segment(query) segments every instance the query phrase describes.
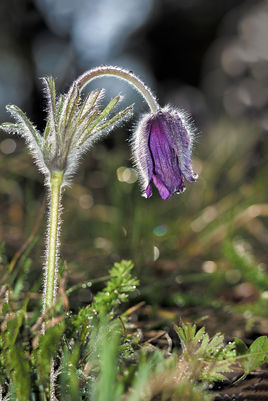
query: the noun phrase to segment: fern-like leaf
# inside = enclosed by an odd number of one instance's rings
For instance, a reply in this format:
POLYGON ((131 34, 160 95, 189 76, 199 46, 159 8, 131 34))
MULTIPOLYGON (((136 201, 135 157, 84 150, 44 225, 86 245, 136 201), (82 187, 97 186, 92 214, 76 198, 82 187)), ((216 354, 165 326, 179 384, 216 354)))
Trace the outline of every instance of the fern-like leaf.
POLYGON ((47 97, 48 103, 48 111, 49 113, 48 118, 49 123, 50 121, 50 126, 53 131, 56 132, 57 127, 57 120, 56 99, 56 95, 55 82, 53 78, 54 77, 44 77, 43 79, 44 85, 45 83, 47 97))
POLYGON ((106 118, 108 114, 109 114, 119 101, 120 101, 121 97, 122 96, 118 95, 109 102, 108 104, 95 120, 89 126, 80 139, 78 145, 81 146, 87 140, 88 136, 93 130, 102 120, 106 118))
POLYGON ((42 146, 42 138, 38 131, 37 130, 28 118, 22 111, 18 106, 12 105, 7 105, 6 107, 7 111, 11 114, 18 123, 19 127, 20 127, 19 132, 27 141, 27 142, 32 144, 33 145, 37 145, 41 150, 42 146))
POLYGON ((224 336, 220 333, 215 334, 211 339, 203 327, 197 331, 195 324, 187 324, 181 323, 181 327, 174 327, 181 341, 183 352, 182 356, 190 365, 195 364, 198 360, 199 372, 198 379, 209 381, 222 380, 226 378, 222 373, 231 372, 231 365, 234 364, 236 355, 235 344, 232 342, 226 345, 224 343, 224 336))
POLYGON ((100 126, 99 125, 96 129, 97 132, 108 128, 112 128, 123 120, 124 120, 132 115, 133 111, 133 106, 129 106, 114 116, 104 124, 100 126))

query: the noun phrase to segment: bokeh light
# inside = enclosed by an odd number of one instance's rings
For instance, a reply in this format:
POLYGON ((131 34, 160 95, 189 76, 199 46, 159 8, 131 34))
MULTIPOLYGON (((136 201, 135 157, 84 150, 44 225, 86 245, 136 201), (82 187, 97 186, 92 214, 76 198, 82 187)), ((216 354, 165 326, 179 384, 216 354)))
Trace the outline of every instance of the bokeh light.
POLYGON ((132 184, 136 182, 138 178, 138 176, 136 170, 132 168, 129 168, 121 166, 116 170, 117 178, 120 182, 125 182, 129 184, 132 184))

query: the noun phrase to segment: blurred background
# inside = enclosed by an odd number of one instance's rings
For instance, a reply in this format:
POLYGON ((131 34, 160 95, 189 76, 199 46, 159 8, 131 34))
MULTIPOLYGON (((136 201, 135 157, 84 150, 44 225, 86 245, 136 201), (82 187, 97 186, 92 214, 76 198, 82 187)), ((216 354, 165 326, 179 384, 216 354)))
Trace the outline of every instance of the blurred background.
MULTIPOLYGON (((173 319, 175 315, 197 318, 210 315, 208 326, 239 336, 246 331, 268 333, 268 280, 267 276, 268 216, 267 166, 268 142, 268 1, 216 0, 0 0, 0 121, 12 121, 4 108, 9 103, 20 106, 41 131, 44 127, 45 107, 40 76, 54 75, 58 92, 65 92, 73 80, 84 71, 101 64, 113 64, 132 70, 146 82, 157 96, 161 105, 172 104, 190 113, 198 129, 193 155, 194 168, 200 175, 198 183, 188 185, 184 194, 163 202, 155 189, 149 201, 141 197, 136 173, 131 163, 129 142, 132 128, 140 113, 147 111, 145 103, 129 86, 117 80, 104 78, 91 84, 90 89, 105 86, 107 99, 121 92, 126 105, 135 102, 135 114, 130 123, 112 133, 104 142, 100 143, 85 157, 71 188, 65 191, 61 256, 67 262, 68 286, 78 286, 73 295, 73 306, 89 303, 92 295, 90 288, 82 288, 82 284, 106 274, 113 262, 124 258, 133 260, 141 285, 136 297, 146 301, 158 319, 173 319)), ((14 282, 22 272, 28 278, 25 284, 29 291, 40 280, 44 243, 45 222, 43 177, 37 172, 22 140, 0 134, 0 240, 5 242, 5 258, 1 263, 13 261, 14 282), (25 271, 19 261, 26 251, 32 262, 25 271)))

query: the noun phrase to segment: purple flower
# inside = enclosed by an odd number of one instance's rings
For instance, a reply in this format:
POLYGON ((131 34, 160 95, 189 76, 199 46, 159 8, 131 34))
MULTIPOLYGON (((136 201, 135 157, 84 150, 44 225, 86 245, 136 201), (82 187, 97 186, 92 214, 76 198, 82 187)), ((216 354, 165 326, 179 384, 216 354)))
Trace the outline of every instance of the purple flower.
POLYGON ((183 114, 176 110, 167 107, 155 113, 145 115, 138 125, 137 129, 134 135, 134 159, 142 180, 142 184, 146 198, 150 197, 152 193, 151 186, 151 180, 158 190, 162 199, 167 200, 172 194, 183 192, 185 188, 184 181, 193 182, 197 180, 198 176, 193 172, 191 164, 191 153, 193 136, 190 125, 186 122, 183 114))

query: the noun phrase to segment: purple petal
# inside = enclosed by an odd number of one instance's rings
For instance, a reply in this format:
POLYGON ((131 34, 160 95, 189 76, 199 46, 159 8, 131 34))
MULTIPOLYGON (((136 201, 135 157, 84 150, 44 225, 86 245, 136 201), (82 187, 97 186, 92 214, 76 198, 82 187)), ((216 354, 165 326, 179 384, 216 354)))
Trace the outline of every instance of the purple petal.
POLYGON ((182 173, 179 167, 177 154, 173 148, 169 137, 166 133, 165 127, 162 123, 162 118, 159 114, 152 122, 149 140, 149 146, 153 162, 153 179, 154 183, 158 189, 160 194, 163 199, 167 199, 172 194, 178 191, 182 191, 184 187, 182 173))
POLYGON ((148 197, 152 195, 149 189, 147 189, 152 178, 153 170, 153 163, 152 159, 148 145, 148 139, 150 134, 151 126, 151 115, 146 115, 139 123, 134 137, 133 144, 133 154, 137 169, 138 169, 140 178, 141 178, 142 184, 145 191, 145 196, 148 191, 148 197))
POLYGON ((152 193, 151 186, 150 182, 145 191, 145 197, 147 198, 151 197, 152 193))
POLYGON ((197 180, 198 176, 193 172, 191 162, 191 156, 192 144, 190 132, 189 128, 185 122, 183 116, 176 110, 169 111, 163 112, 163 122, 162 122, 169 137, 173 147, 178 157, 180 168, 185 178, 188 182, 193 182, 197 180))
POLYGON ((171 193, 169 191, 160 179, 155 175, 153 175, 153 180, 154 184, 158 190, 160 195, 163 200, 167 200, 170 197, 171 193))

